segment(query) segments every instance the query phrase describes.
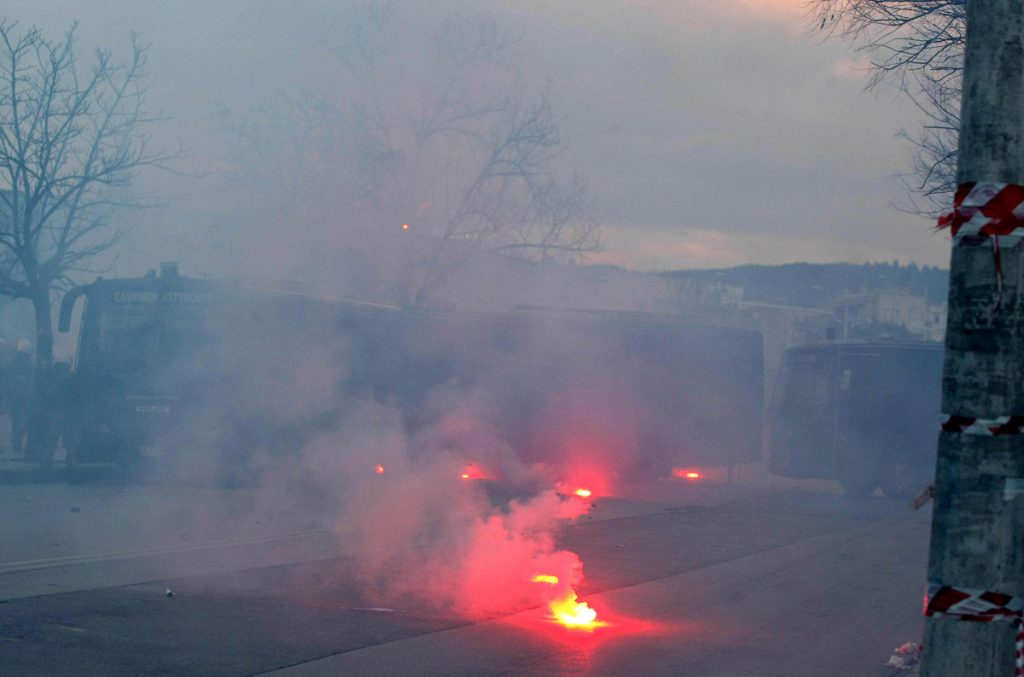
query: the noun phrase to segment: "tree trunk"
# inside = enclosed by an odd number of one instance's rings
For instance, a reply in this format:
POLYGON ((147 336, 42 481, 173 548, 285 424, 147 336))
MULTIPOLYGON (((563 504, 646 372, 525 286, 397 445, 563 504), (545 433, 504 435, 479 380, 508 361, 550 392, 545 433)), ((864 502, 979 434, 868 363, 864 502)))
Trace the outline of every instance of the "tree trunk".
POLYGON ((55 420, 61 413, 57 411, 51 386, 51 369, 53 350, 52 321, 50 297, 48 288, 37 289, 33 290, 32 299, 35 313, 36 331, 36 347, 32 394, 30 401, 28 440, 28 455, 39 462, 42 469, 48 472, 52 464, 56 443, 53 433, 56 429, 55 420))
POLYGON ((42 288, 33 291, 31 300, 34 308, 36 331, 36 340, 35 363, 37 373, 42 372, 47 373, 52 363, 53 353, 52 313, 49 288, 42 288))
MULTIPOLYGON (((928 579, 930 584, 1017 596, 1024 594, 1024 434, 973 434, 956 426, 945 426, 939 441, 928 579)), ((989 235, 965 238, 953 245, 942 405, 945 415, 991 420, 1024 412, 1024 243, 989 235)), ((968 3, 967 46, 962 99, 958 183, 981 182, 1024 184, 1024 0, 976 0, 968 3)), ((963 619, 950 607, 948 612, 926 618, 925 651, 922 674, 928 677, 1007 677, 1015 673, 1015 624, 1008 622, 980 622, 963 619)))

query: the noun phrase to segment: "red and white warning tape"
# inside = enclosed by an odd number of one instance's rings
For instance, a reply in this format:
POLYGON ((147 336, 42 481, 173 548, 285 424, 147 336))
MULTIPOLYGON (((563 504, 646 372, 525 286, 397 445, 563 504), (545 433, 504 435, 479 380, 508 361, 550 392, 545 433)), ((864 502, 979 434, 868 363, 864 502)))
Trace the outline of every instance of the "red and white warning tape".
POLYGON ((970 182, 959 185, 955 195, 953 211, 940 217, 936 226, 940 229, 950 227, 954 244, 959 244, 972 237, 995 237, 1003 240, 1002 245, 1016 244, 1024 235, 1024 186, 1013 184, 989 182, 970 182))
POLYGON ((1024 186, 1015 184, 992 182, 968 182, 959 185, 955 194, 953 211, 938 218, 937 229, 950 228, 954 245, 975 245, 989 240, 992 244, 997 286, 997 295, 994 310, 997 314, 1002 307, 1003 281, 1001 249, 1005 247, 1015 247, 1024 237, 1024 186))
POLYGON ((943 414, 941 414, 941 429, 946 432, 991 436, 1024 434, 1024 416, 1017 415, 1003 416, 990 419, 943 414))
POLYGON ((995 592, 929 583, 924 614, 930 617, 945 617, 959 620, 979 622, 990 622, 1001 621, 1015 624, 1017 630, 1015 652, 1016 677, 1024 677, 1024 598, 995 592))

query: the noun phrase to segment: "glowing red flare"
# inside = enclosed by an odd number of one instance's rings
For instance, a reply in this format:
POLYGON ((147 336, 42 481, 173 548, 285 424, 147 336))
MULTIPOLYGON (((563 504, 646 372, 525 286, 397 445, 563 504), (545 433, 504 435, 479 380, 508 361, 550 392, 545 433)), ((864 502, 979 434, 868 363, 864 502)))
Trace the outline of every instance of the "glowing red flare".
MULTIPOLYGON (((567 627, 592 629, 603 624, 596 621, 597 612, 584 602, 579 602, 574 589, 567 585, 561 587, 555 594, 560 596, 548 601, 548 605, 552 618, 559 623, 567 627)), ((537 574, 532 577, 531 581, 556 586, 560 583, 559 577, 551 574, 537 574)))
POLYGON ((488 474, 484 469, 474 462, 469 464, 464 467, 460 476, 464 480, 478 480, 489 479, 488 474))
POLYGON ((575 495, 586 498, 591 497, 592 493, 589 489, 580 488, 575 490, 575 495))
POLYGON ((375 473, 378 474, 383 474, 385 471, 383 465, 378 464, 376 465, 375 466, 375 473))
POLYGON ((408 223, 403 223, 401 227, 403 228, 401 229, 407 231, 411 228, 410 227, 408 223))
POLYGON ((556 621, 568 627, 580 627, 591 628, 597 626, 597 612, 585 602, 579 602, 574 592, 567 596, 550 602, 549 607, 556 621))
POLYGON ((682 469, 678 468, 673 470, 673 475, 678 478, 690 480, 698 480, 703 478, 703 475, 699 471, 690 469, 682 469))

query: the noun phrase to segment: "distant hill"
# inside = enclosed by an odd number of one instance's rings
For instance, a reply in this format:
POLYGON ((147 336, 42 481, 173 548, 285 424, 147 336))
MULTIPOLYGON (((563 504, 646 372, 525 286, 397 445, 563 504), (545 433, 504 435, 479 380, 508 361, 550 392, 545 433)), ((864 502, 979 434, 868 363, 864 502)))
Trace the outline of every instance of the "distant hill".
POLYGON ((842 295, 880 287, 897 287, 910 289, 913 294, 926 297, 931 305, 946 302, 948 290, 948 270, 930 266, 904 265, 888 263, 852 264, 847 263, 829 264, 796 263, 775 266, 747 265, 726 269, 674 271, 660 274, 672 277, 685 277, 709 282, 715 281, 744 288, 744 301, 810 307, 822 307, 842 295))

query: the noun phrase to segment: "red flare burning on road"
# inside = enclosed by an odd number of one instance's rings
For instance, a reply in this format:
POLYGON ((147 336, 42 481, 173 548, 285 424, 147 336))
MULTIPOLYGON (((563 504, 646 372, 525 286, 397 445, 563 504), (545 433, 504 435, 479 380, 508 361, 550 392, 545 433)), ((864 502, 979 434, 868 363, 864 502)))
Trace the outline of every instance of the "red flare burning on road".
POLYGON ((385 470, 383 465, 379 464, 377 464, 374 469, 376 474, 384 474, 385 470))
POLYGON ((476 463, 472 463, 469 465, 465 466, 460 476, 464 480, 475 480, 488 479, 487 473, 485 473, 476 463))
POLYGON ((591 490, 583 488, 577 488, 574 493, 577 496, 585 498, 588 498, 592 496, 591 490))
POLYGON ((573 591, 569 596, 549 602, 549 607, 555 619, 560 623, 568 627, 585 628, 592 628, 599 625, 596 620, 598 613, 585 602, 578 602, 577 596, 573 591))
POLYGON ((589 607, 578 608, 574 587, 583 579, 582 563, 576 553, 558 548, 558 530, 589 511, 591 500, 575 498, 573 491, 584 483, 577 480, 565 494, 551 489, 526 497, 516 497, 495 506, 489 493, 474 485, 497 475, 492 466, 447 455, 432 458, 364 463, 363 476, 380 465, 388 475, 378 474, 378 481, 358 482, 346 496, 344 531, 355 554, 354 574, 364 586, 369 604, 391 607, 399 600, 411 600, 474 620, 509 614, 527 606, 540 607, 557 621, 549 627, 587 627, 589 607))
POLYGON ((696 470, 680 468, 673 469, 673 475, 678 478, 685 479, 692 481, 702 479, 703 477, 702 473, 696 470))
MULTIPOLYGON (((576 594, 571 586, 567 586, 566 592, 548 602, 548 606, 554 620, 563 625, 574 628, 586 628, 590 629, 603 625, 597 621, 597 612, 585 602, 579 602, 576 594)), ((532 577, 532 582, 544 583, 550 585, 559 585, 559 580, 558 576, 547 574, 539 574, 532 577)))

